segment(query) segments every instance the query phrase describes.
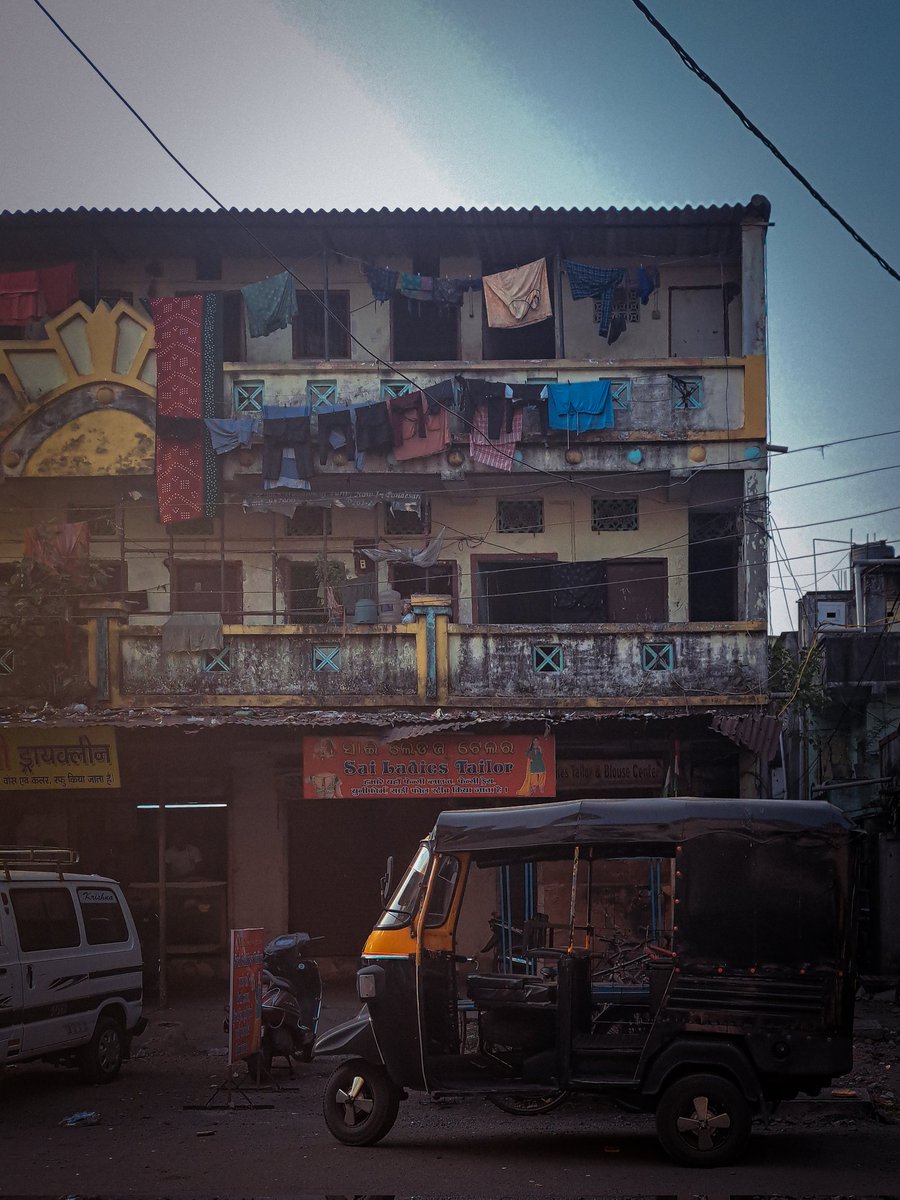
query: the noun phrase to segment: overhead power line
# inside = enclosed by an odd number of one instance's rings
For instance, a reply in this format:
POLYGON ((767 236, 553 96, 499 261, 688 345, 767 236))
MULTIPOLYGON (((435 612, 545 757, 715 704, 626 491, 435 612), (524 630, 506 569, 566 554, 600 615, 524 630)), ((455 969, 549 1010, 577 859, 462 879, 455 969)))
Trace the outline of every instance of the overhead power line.
POLYGON ((727 94, 697 63, 685 49, 658 20, 641 0, 631 0, 648 21, 673 48, 688 68, 703 82, 713 90, 734 113, 745 127, 766 146, 769 150, 809 193, 875 260, 878 264, 896 280, 900 281, 900 273, 891 266, 822 195, 773 143, 747 116, 727 94))

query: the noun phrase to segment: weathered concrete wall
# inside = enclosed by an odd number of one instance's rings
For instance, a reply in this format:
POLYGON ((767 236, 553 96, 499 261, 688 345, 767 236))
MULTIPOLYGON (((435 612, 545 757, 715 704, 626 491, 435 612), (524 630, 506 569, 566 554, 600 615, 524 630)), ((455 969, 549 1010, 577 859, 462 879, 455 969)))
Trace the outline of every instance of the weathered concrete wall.
POLYGON ((181 653, 162 657, 161 638, 123 634, 121 642, 121 693, 130 696, 159 696, 163 695, 201 697, 245 695, 252 696, 315 696, 317 703, 327 703, 329 697, 416 696, 417 686, 415 633, 375 633, 341 635, 339 630, 307 628, 307 633, 274 636, 245 634, 226 637, 231 657, 231 670, 205 673, 201 669, 201 655, 181 653), (340 671, 313 669, 313 647, 318 645, 339 648, 340 671))
POLYGON ((767 649, 765 632, 696 632, 670 627, 594 627, 588 632, 573 626, 532 627, 527 633, 496 626, 478 626, 467 629, 455 627, 450 634, 450 692, 455 697, 477 698, 498 697, 510 702, 518 697, 545 698, 633 698, 637 705, 661 697, 683 697, 692 695, 744 697, 767 691, 767 649), (674 647, 674 671, 647 671, 641 666, 641 644, 671 642, 674 647), (562 645, 564 670, 559 674, 540 673, 533 668, 534 645, 562 645))

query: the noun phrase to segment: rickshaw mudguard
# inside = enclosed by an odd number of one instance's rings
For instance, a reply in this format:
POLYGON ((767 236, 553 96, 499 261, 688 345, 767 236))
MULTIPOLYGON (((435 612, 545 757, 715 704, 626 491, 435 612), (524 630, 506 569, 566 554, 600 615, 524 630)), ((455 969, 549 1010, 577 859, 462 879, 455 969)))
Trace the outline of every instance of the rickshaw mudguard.
POLYGON ((711 1068, 718 1074, 726 1073, 731 1076, 749 1102, 759 1102, 762 1096, 761 1084, 753 1065, 739 1047, 729 1041, 695 1038, 679 1038, 665 1047, 649 1065, 641 1082, 641 1093, 646 1096, 656 1096, 671 1077, 681 1075, 696 1069, 701 1071, 711 1068))
POLYGON ((368 1012, 364 1011, 356 1017, 337 1026, 316 1039, 313 1052, 316 1057, 324 1056, 359 1057, 366 1061, 383 1065, 383 1058, 376 1040, 368 1012))

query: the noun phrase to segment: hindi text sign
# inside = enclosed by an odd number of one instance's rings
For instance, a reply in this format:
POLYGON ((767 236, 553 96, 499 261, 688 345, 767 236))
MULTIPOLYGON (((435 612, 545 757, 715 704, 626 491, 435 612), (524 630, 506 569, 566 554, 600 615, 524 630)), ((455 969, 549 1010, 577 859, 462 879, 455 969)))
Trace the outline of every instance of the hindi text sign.
POLYGON ((303 738, 303 796, 308 799, 344 799, 386 796, 395 797, 553 797, 556 793, 555 737, 551 736, 511 735, 468 736, 456 733, 389 742, 361 736, 319 736, 303 738))
POLYGON ((231 930, 229 1017, 229 1066, 248 1058, 260 1050, 262 1019, 262 978, 264 935, 263 928, 231 930))
POLYGON ((82 726, 77 728, 36 729, 26 728, 5 728, 0 731, 0 790, 21 791, 56 789, 118 788, 120 784, 115 728, 82 726))

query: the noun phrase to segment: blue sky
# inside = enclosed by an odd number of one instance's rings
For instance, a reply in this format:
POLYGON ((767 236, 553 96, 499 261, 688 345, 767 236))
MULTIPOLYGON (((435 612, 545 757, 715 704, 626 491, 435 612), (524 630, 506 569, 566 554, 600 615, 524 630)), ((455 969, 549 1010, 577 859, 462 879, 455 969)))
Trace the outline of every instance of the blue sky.
MULTIPOLYGON (((869 434, 885 436, 774 460, 772 513, 791 563, 774 572, 772 619, 778 629, 794 624, 796 586, 811 587, 815 537, 820 586, 834 585, 831 569, 845 565, 847 539, 900 538, 900 511, 864 516, 900 503, 900 412, 895 354, 900 314, 900 287, 841 229, 677 57, 628 0, 454 0, 153 0, 46 0, 46 5, 187 164, 226 204, 249 207, 662 206, 742 202, 759 192, 771 198, 774 224, 768 242, 772 442, 795 448, 869 434)), ((648 0, 654 14, 860 233, 900 270, 896 198, 900 189, 900 3, 881 0, 853 6, 831 0, 648 0)), ((1 208, 207 206, 207 200, 166 158, 29 0, 0 0, 1 208)))

